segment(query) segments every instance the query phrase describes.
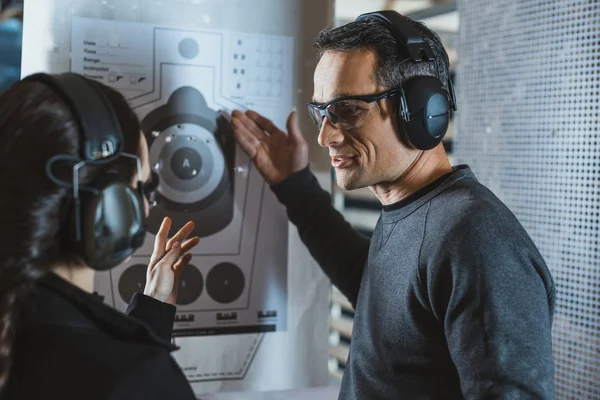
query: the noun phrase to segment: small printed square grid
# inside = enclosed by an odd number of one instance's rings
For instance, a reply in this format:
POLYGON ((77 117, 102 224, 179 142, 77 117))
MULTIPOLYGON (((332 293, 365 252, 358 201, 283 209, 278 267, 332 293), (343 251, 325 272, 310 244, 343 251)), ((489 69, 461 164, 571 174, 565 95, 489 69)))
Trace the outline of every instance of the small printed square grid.
POLYGON ((557 285, 557 303, 553 328, 556 391, 558 399, 600 399, 600 266, 599 262, 600 184, 600 0, 459 0, 460 26, 457 72, 458 112, 455 123, 453 155, 457 163, 469 164, 478 178, 503 200, 524 225, 545 258, 557 285))

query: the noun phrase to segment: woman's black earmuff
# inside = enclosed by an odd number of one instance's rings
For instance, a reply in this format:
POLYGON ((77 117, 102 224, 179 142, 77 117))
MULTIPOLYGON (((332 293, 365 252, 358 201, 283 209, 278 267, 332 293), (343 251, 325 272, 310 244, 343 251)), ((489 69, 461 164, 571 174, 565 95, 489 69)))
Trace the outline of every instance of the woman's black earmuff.
MULTIPOLYGON (((403 141, 411 147, 422 150, 428 150, 434 148, 441 142, 447 131, 452 112, 456 110, 456 101, 451 79, 447 81, 448 89, 444 89, 443 85, 439 78, 431 76, 417 76, 409 79, 401 85, 398 115, 404 124, 399 123, 399 128, 403 141)), ((355 20, 375 19, 385 23, 392 31, 401 47, 402 54, 406 53, 415 62, 435 62, 435 54, 429 45, 414 27, 399 14, 395 11, 388 10, 363 14, 355 20)))
POLYGON ((69 73, 54 75, 39 73, 25 78, 26 81, 36 81, 46 84, 68 104, 80 128, 81 136, 80 156, 76 159, 69 155, 57 155, 49 160, 46 169, 49 178, 61 186, 72 189, 73 197, 72 206, 69 211, 70 215, 72 248, 90 267, 96 270, 107 270, 121 263, 143 244, 145 233, 145 209, 141 178, 141 165, 139 156, 123 152, 123 134, 111 104, 95 82, 76 74, 69 73), (79 172, 87 166, 106 164, 116 161, 119 157, 128 157, 137 163, 138 189, 132 189, 129 177, 116 174, 109 174, 101 176, 84 186, 79 184, 79 172), (52 164, 60 160, 73 162, 73 180, 69 182, 60 181, 52 173, 52 164))

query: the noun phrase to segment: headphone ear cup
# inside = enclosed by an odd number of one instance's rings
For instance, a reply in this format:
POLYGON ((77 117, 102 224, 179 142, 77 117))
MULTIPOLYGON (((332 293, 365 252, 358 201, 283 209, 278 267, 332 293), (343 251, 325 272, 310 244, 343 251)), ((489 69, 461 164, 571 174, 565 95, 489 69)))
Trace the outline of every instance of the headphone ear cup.
POLYGON ((113 182, 105 186, 95 194, 84 192, 81 197, 80 215, 81 239, 77 246, 80 255, 92 269, 101 271, 110 269, 122 262, 143 244, 145 233, 145 209, 143 196, 140 190, 136 190, 122 182, 113 182))
POLYGON ((436 78, 431 76, 420 76, 409 80, 405 83, 404 88, 408 110, 410 114, 410 121, 405 123, 405 133, 407 140, 412 147, 422 150, 428 150, 434 148, 441 142, 447 131, 450 119, 450 106, 447 93, 443 88, 440 81, 436 78))

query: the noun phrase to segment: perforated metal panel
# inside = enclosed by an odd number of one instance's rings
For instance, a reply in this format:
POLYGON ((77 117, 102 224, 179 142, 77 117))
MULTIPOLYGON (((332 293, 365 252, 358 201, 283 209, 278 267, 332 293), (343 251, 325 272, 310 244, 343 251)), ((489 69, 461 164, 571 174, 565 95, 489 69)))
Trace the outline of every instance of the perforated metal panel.
POLYGON ((554 323, 553 339, 555 360, 557 399, 600 399, 600 272, 598 247, 600 218, 600 2, 593 0, 463 0, 459 3, 460 31, 457 83, 460 110, 456 123, 454 156, 457 162, 470 164, 478 178, 491 189, 512 209, 531 235, 551 269, 558 289, 558 300, 554 323))

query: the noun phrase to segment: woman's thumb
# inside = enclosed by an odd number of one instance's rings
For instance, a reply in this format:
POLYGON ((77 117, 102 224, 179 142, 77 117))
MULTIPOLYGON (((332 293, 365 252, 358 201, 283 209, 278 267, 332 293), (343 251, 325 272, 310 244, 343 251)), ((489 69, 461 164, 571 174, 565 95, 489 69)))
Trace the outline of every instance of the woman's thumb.
POLYGON ((181 251, 181 244, 178 242, 174 242, 176 243, 173 243, 172 247, 163 259, 164 262, 169 264, 171 267, 176 262, 180 255, 181 251))

